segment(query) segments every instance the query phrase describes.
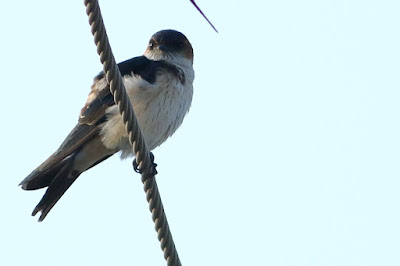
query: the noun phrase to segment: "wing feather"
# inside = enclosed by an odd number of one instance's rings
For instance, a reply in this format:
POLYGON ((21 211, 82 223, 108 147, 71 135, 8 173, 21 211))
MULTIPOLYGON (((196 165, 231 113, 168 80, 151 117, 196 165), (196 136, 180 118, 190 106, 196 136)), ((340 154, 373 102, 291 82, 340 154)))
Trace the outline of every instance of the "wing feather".
MULTIPOLYGON (((95 78, 87 102, 81 111, 78 123, 69 134, 59 148, 52 155, 20 183, 24 188, 28 188, 30 183, 37 183, 34 187, 42 187, 48 185, 54 173, 63 167, 64 161, 63 160, 80 150, 85 144, 99 133, 101 126, 106 120, 106 112, 109 107, 115 105, 113 97, 110 91, 108 83, 106 82, 104 72, 100 72, 95 78)), ((122 76, 129 75, 135 75, 139 76, 148 82, 153 84, 156 80, 156 74, 159 70, 164 69, 172 72, 173 74, 180 75, 180 73, 176 67, 163 61, 155 61, 147 59, 145 56, 140 56, 125 61, 118 64, 118 66, 122 76)))

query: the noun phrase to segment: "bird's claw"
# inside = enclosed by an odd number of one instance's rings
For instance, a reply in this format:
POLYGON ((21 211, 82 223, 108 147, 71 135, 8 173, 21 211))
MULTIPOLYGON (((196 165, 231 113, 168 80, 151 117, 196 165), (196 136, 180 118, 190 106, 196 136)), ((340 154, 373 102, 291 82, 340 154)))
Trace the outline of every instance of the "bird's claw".
MULTIPOLYGON (((153 176, 157 174, 157 172, 156 168, 157 164, 155 163, 154 162, 154 156, 152 152, 150 152, 151 165, 148 167, 152 169, 152 174, 153 176)), ((133 163, 133 168, 136 173, 142 174, 144 169, 140 169, 138 164, 136 160, 137 159, 134 159, 132 165, 133 163)))

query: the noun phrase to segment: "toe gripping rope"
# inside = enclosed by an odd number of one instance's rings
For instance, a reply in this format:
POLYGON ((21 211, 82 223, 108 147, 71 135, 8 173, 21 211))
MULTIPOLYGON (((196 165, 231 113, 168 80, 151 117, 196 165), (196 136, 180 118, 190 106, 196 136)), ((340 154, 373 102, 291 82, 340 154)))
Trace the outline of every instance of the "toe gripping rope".
POLYGON ((148 149, 142 135, 131 104, 126 92, 121 75, 115 61, 108 39, 102 17, 99 5, 97 0, 85 0, 86 12, 89 18, 89 22, 98 52, 106 77, 107 81, 110 85, 110 90, 114 97, 115 104, 117 104, 128 134, 130 143, 132 144, 136 160, 133 164, 135 168, 141 173, 144 189, 149 206, 161 246, 168 266, 176 266, 181 265, 173 240, 168 224, 155 178, 156 173, 154 158, 148 149))

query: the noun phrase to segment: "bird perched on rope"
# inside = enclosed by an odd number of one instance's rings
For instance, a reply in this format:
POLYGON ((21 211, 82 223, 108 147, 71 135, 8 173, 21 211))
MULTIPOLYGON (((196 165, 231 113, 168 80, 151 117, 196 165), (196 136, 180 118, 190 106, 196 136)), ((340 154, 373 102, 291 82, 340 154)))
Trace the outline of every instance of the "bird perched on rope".
MULTIPOLYGON (((151 150, 163 143, 166 139, 172 135, 181 124, 190 107, 192 99, 194 74, 193 65, 193 49, 187 38, 180 32, 173 30, 163 30, 154 34, 150 40, 143 56, 133 58, 118 64, 127 91, 147 146, 151 150)), ((133 150, 128 138, 125 127, 106 80, 104 72, 100 72, 95 78, 85 106, 82 108, 78 122, 58 149, 44 162, 20 183, 24 190, 33 190, 48 187, 44 196, 32 212, 33 216, 41 211, 40 222, 44 219, 48 213, 65 192, 79 176, 83 172, 103 161, 117 152, 121 152, 121 158, 125 158, 133 155, 133 150)))

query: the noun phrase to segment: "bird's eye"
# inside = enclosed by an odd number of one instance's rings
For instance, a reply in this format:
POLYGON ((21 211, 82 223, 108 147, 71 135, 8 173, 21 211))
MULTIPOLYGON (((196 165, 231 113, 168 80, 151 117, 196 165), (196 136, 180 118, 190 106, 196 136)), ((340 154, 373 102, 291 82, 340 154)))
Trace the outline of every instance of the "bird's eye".
POLYGON ((154 45, 154 43, 151 39, 149 42, 149 45, 148 45, 150 49, 153 49, 154 45))

